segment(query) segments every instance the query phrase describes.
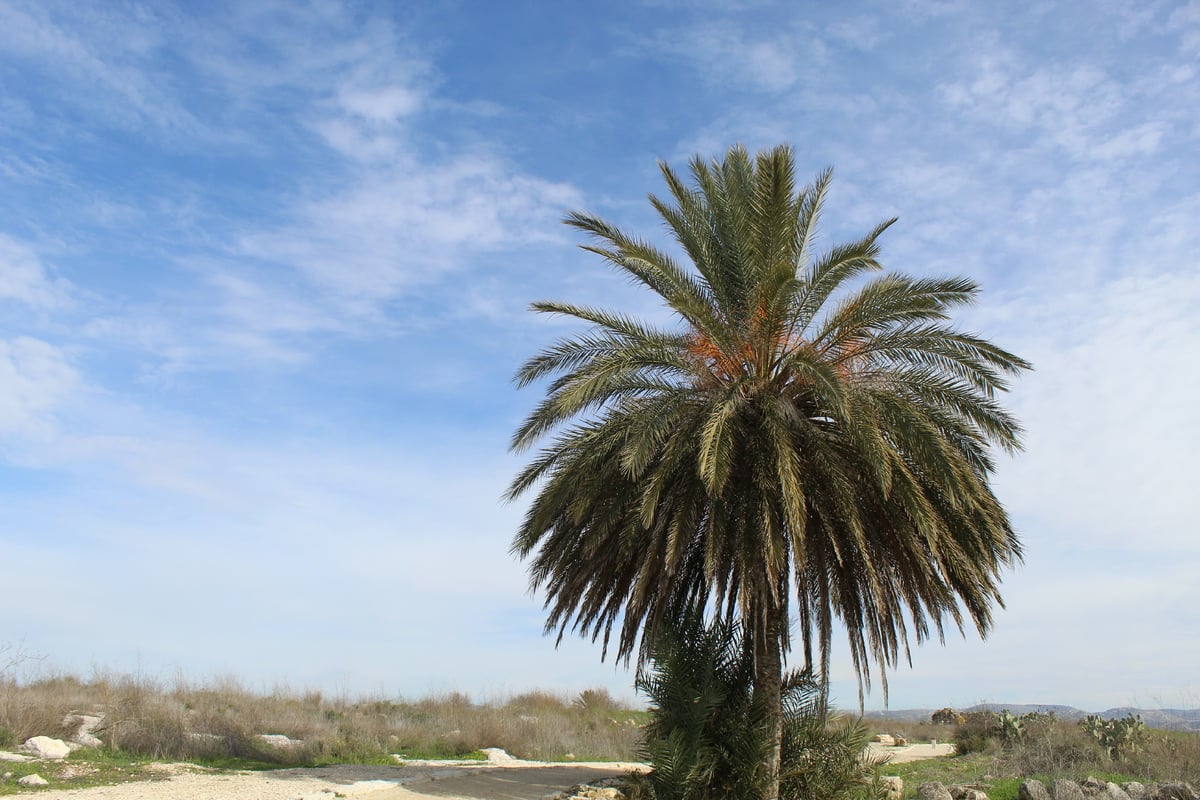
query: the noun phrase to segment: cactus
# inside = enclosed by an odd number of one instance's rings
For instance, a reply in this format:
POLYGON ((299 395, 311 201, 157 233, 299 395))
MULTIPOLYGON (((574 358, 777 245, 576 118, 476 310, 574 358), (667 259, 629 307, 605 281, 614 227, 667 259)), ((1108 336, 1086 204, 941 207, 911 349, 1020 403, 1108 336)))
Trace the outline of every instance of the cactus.
POLYGON ((1009 710, 1005 709, 998 717, 1003 740, 1008 744, 1016 743, 1022 740, 1024 732, 1022 718, 1014 716, 1009 710))
POLYGON ((1110 758, 1117 759, 1125 755, 1139 751, 1146 735, 1146 728, 1140 717, 1129 714, 1124 718, 1106 720, 1097 715, 1090 715, 1080 721, 1080 727, 1089 733, 1100 743, 1110 758))

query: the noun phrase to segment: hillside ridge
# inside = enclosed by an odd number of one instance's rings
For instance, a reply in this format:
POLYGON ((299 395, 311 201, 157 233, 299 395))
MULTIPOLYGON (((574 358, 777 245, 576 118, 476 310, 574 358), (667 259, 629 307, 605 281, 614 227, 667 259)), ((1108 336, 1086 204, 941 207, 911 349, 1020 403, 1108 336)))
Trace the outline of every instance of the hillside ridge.
MULTIPOLYGON (((1076 720, 1095 714, 1105 719, 1122 718, 1129 715, 1139 716, 1147 726, 1159 729, 1200 731, 1200 709, 1185 709, 1167 708, 1149 709, 1125 706, 1112 708, 1097 712, 1085 711, 1069 705, 1009 703, 982 703, 967 707, 955 709, 961 713, 976 711, 997 711, 1007 710, 1017 715, 1034 712, 1052 712, 1061 719, 1076 720)), ((866 712, 866 716, 907 721, 927 721, 936 709, 916 708, 918 709, 878 710, 866 712)))

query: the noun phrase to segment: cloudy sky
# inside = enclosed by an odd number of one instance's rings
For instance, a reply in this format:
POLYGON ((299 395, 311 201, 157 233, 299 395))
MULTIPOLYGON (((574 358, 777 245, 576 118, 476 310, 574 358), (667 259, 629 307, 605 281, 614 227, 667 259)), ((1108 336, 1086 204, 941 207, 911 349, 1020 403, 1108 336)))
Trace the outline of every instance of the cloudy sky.
MULTIPOLYGON (((987 642, 972 634, 922 646, 890 682, 892 708, 998 702, 1069 703, 1092 711, 1123 704, 1200 706, 1200 552, 1195 499, 1200 338, 1200 1, 995 4, 936 0, 844 4, 743 2, 499 3, 307 3, 151 4, 0 1, 0 582, 4 597, 0 643, 40 657, 41 669, 239 677, 254 689, 285 685, 406 696, 456 689, 484 697, 536 687, 572 692, 598 685, 631 698, 633 677, 588 641, 544 639, 540 603, 508 548, 522 509, 499 500, 521 459, 506 452, 508 437, 539 396, 511 385, 517 364, 569 329, 526 310, 533 299, 580 300, 661 319, 663 311, 587 254, 559 220, 568 208, 595 212, 651 237, 661 233, 644 196, 662 189, 655 162, 791 142, 804 179, 832 164, 836 175, 820 243, 843 241, 896 214, 884 241, 884 263, 916 275, 967 274, 983 284, 982 301, 959 321, 1035 363, 1007 399, 1027 428, 1026 453, 1004 460, 994 483, 1024 537, 1027 562, 1004 579, 1006 603, 987 642)), ((838 652, 836 699, 858 704, 847 653, 838 652)))

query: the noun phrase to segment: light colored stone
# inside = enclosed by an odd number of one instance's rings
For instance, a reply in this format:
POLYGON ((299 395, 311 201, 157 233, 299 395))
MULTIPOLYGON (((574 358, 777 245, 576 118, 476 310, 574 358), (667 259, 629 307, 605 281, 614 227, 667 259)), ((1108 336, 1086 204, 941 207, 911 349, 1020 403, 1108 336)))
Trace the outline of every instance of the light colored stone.
POLYGON ((571 796, 577 800, 624 800, 625 796, 620 790, 610 787, 578 786, 573 792, 571 796))
POLYGON ((1143 784, 1139 782, 1128 782, 1122 787, 1132 800, 1144 800, 1148 793, 1147 787, 1143 784))
POLYGON ((946 786, 939 782, 927 782, 920 785, 917 790, 917 796, 918 800, 953 800, 952 796, 946 786))
POLYGON ((95 748, 99 748, 103 747, 103 741, 91 733, 79 732, 74 738, 74 742, 83 747, 95 748))
POLYGON ((48 786, 49 782, 38 774, 31 774, 21 778, 16 782, 20 785, 26 787, 41 787, 48 786))
POLYGON ((0 762, 22 762, 32 760, 30 756, 4 751, 0 751, 0 762))
POLYGON ((1118 785, 1112 782, 1108 782, 1105 786, 1105 797, 1109 800, 1131 800, 1130 795, 1118 785))
POLYGON ((949 790, 954 800, 989 800, 987 794, 981 790, 972 787, 960 785, 952 785, 949 790))
POLYGON ((871 741, 886 746, 894 746, 895 742, 894 737, 888 734, 877 734, 872 737, 871 741))
POLYGON ((903 736, 894 736, 894 745, 898 747, 902 747, 907 746, 908 742, 903 736))
POLYGON ((304 745, 304 741, 294 739, 282 734, 260 734, 257 738, 269 746, 280 749, 289 749, 304 745))
POLYGON ((903 796, 903 779, 898 776, 883 776, 879 779, 884 788, 885 796, 888 800, 900 800, 903 796))
POLYGON ((1050 792, 1054 800, 1085 800, 1083 792, 1076 782, 1062 779, 1058 779, 1053 781, 1050 788, 1050 792))
POLYGON ((489 763, 497 764, 501 764, 513 762, 517 760, 501 748, 484 748, 480 751, 487 755, 489 763))
POLYGON ((82 734, 93 734, 103 721, 103 716, 75 713, 70 713, 65 716, 62 723, 65 729, 73 729, 82 734))
POLYGON ((1018 794, 1019 800, 1050 800, 1050 795, 1044 784, 1040 781, 1035 779, 1029 779, 1022 782, 1019 787, 1018 794))
POLYGON ((53 760, 60 760, 65 758, 70 754, 70 749, 66 743, 59 739, 54 739, 44 736, 38 736, 28 739, 24 744, 24 750, 37 758, 53 760))

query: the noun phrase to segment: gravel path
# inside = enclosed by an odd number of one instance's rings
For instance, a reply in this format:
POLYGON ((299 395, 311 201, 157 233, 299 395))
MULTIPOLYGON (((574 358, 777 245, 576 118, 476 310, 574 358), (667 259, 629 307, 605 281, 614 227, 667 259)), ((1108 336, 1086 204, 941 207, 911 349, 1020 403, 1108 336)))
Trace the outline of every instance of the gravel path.
MULTIPOLYGON (((159 780, 133 782, 120 785, 68 790, 49 788, 36 793, 47 800, 334 800, 338 798, 368 798, 372 800, 429 800, 433 798, 457 798, 461 800, 542 800, 577 784, 586 783, 646 768, 641 764, 604 762, 571 764, 513 761, 507 763, 414 761, 392 766, 338 766, 250 772, 217 773, 197 770, 184 764, 176 767, 177 773, 159 780)), ((876 752, 890 754, 892 764, 953 754, 953 745, 914 744, 903 747, 872 747, 876 752)))
POLYGON ((332 800, 339 797, 378 800, 427 800, 432 797, 478 800, 540 800, 577 784, 620 775, 632 769, 645 768, 637 764, 607 763, 545 764, 534 762, 515 762, 503 765, 480 763, 410 762, 395 766, 342 766, 249 772, 217 773, 185 771, 161 780, 132 782, 119 785, 67 790, 49 788, 37 793, 38 798, 70 800, 332 800))

